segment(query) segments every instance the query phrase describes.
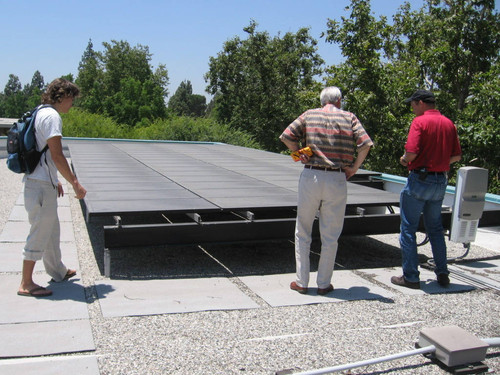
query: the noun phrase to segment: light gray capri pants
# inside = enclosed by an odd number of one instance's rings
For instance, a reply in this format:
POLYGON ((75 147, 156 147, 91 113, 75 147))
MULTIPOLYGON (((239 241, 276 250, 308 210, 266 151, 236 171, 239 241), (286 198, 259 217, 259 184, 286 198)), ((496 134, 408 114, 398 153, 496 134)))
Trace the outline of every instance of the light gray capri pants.
POLYGON ((58 190, 49 182, 27 178, 25 183, 24 198, 25 208, 28 213, 29 222, 31 226, 30 230, 23 253, 23 260, 37 261, 42 259, 47 273, 57 282, 63 280, 67 271, 67 267, 62 263, 60 245, 60 227, 57 210, 58 205, 57 202, 58 190))

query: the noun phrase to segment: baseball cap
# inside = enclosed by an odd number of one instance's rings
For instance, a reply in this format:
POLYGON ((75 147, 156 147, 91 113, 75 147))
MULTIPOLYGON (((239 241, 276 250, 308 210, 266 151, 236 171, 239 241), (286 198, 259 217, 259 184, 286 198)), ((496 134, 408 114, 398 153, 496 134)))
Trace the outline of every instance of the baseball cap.
POLYGON ((405 103, 408 103, 412 101, 420 101, 420 100, 424 102, 433 103, 435 102, 435 98, 433 93, 429 91, 420 89, 416 91, 415 91, 411 97, 404 100, 405 103))

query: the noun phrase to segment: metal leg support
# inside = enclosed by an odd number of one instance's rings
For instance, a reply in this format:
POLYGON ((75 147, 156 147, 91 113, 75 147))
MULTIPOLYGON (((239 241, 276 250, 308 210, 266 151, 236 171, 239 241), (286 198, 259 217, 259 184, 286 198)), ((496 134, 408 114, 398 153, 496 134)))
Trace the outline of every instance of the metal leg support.
POLYGON ((111 273, 110 271, 111 269, 111 259, 110 250, 107 248, 105 248, 104 251, 104 270, 105 276, 109 278, 111 273))

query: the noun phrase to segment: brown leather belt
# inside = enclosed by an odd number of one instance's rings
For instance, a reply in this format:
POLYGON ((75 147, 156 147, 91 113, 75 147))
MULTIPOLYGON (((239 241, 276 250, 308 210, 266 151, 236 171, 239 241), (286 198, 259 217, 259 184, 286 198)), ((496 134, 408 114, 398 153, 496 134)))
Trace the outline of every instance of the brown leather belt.
POLYGON ((319 166, 305 165, 305 168, 310 169, 325 171, 343 172, 345 171, 341 168, 322 167, 319 166))

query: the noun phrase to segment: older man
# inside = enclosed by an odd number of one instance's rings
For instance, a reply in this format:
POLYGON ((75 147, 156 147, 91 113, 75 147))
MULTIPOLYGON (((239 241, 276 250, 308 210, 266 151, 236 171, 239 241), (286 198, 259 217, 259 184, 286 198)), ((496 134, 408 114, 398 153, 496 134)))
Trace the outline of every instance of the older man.
POLYGON ((303 294, 308 292, 310 265, 309 259, 312 227, 318 210, 321 240, 321 251, 317 279, 317 294, 324 295, 334 290, 331 282, 338 245, 338 239, 342 231, 347 197, 347 180, 356 173, 366 157, 373 143, 363 127, 355 115, 341 109, 341 91, 336 87, 327 87, 320 93, 321 108, 308 110, 287 127, 279 138, 292 152, 309 145, 313 152, 312 157, 302 153, 301 162, 306 165, 300 176, 295 237, 296 269, 296 280, 289 285, 291 289, 303 294), (355 159, 355 149, 357 149, 357 156, 355 159))

